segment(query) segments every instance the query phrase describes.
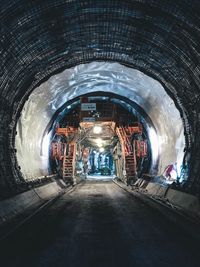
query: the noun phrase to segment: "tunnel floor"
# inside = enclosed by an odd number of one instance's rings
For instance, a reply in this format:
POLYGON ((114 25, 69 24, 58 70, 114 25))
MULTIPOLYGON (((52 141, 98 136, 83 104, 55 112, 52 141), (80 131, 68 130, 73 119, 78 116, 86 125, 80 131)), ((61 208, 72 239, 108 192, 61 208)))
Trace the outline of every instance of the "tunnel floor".
POLYGON ((104 181, 92 180, 79 184, 75 190, 62 196, 52 205, 26 225, 8 240, 4 244, 0 251, 2 255, 1 260, 1 266, 17 266, 42 267, 46 266, 89 267, 110 267, 115 266, 138 267, 157 266, 162 267, 169 266, 171 267, 176 266, 199 266, 200 258, 198 244, 180 229, 165 218, 156 210, 141 201, 119 187, 111 181, 104 181))
POLYGON ((114 175, 105 176, 103 175, 87 175, 86 179, 90 181, 98 180, 102 180, 103 181, 104 180, 105 181, 114 179, 116 176, 114 175))

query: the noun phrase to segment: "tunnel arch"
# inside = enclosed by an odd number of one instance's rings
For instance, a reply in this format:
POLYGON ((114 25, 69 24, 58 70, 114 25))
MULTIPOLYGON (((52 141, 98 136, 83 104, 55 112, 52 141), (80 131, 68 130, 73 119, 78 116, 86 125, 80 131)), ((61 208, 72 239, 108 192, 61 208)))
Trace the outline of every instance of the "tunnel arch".
POLYGON ((1 167, 1 191, 3 195, 10 190, 14 192, 21 189, 15 185, 24 181, 18 175, 14 144, 16 120, 19 116, 26 99, 32 90, 42 82, 52 75, 62 70, 79 64, 98 60, 119 62, 142 71, 162 83, 167 91, 173 98, 183 117, 186 139, 186 149, 189 153, 190 171, 190 180, 193 191, 198 192, 200 183, 198 162, 200 157, 199 152, 200 143, 199 110, 199 50, 198 46, 199 32, 199 18, 198 13, 199 1, 150 1, 150 3, 143 1, 96 1, 78 2, 59 1, 43 2, 36 1, 27 3, 21 0, 15 1, 10 0, 2 4, 2 33, 1 44, 2 56, 1 111, 2 132, 0 141, 2 154, 1 167))
MULTIPOLYGON (((81 98, 87 98, 91 101, 95 98, 94 103, 97 99, 97 101, 104 102, 108 101, 118 106, 119 107, 123 108, 131 114, 133 118, 137 119, 138 122, 142 125, 143 131, 142 137, 146 137, 147 147, 148 163, 145 169, 147 169, 149 173, 156 174, 158 171, 158 163, 159 159, 157 150, 153 151, 151 148, 148 131, 152 128, 156 134, 156 130, 151 119, 142 107, 141 107, 133 101, 123 96, 119 95, 115 93, 105 92, 92 92, 87 94, 81 95, 63 104, 53 115, 53 116, 47 125, 44 131, 41 141, 41 155, 44 155, 43 149, 45 146, 45 138, 51 131, 50 140, 51 142, 51 136, 55 136, 56 132, 56 129, 62 120, 72 111, 81 104, 81 98)), ((47 153, 52 154, 48 151, 47 153)))
MULTIPOLYGON (((159 160, 158 172, 151 173, 155 175, 163 173, 166 166, 172 163, 178 162, 179 170, 182 163, 183 157, 184 142, 182 121, 179 113, 170 97, 166 93, 164 89, 158 82, 139 71, 124 66, 117 63, 101 62, 93 62, 88 64, 82 64, 64 71, 52 77, 46 82, 34 90, 25 105, 17 129, 16 144, 18 161, 25 175, 26 179, 34 179, 43 175, 48 175, 48 166, 43 167, 42 161, 46 156, 46 164, 48 163, 48 150, 43 158, 39 153, 40 149, 37 143, 41 143, 43 135, 52 119, 58 110, 70 103, 78 97, 87 94, 91 95, 96 93, 115 94, 119 99, 123 97, 125 102, 130 102, 139 108, 137 117, 146 115, 142 119, 147 126, 152 145, 152 152, 154 164, 159 160), (29 157, 33 159, 31 162, 29 157)), ((44 136, 44 144, 47 144, 51 134, 44 136)))
MULTIPOLYGON (((119 127, 127 131, 133 127, 135 133, 130 140, 131 144, 137 149, 136 163, 137 177, 141 177, 142 174, 153 174, 157 173, 159 159, 156 147, 152 150, 148 132, 156 131, 152 121, 143 109, 134 102, 123 96, 108 92, 92 92, 87 94, 81 95, 63 104, 54 114, 44 131, 41 143, 41 155, 45 155, 46 141, 49 136, 50 149, 46 154, 47 160, 49 155, 49 165, 50 173, 56 173, 60 176, 68 183, 71 179, 65 177, 64 160, 59 160, 60 156, 68 152, 71 137, 74 136, 76 141, 76 157, 74 171, 73 182, 76 183, 81 180, 85 180, 87 176, 84 171, 84 162, 88 162, 88 172, 90 179, 94 179, 95 172, 99 180, 101 178, 100 174, 103 175, 103 166, 110 168, 106 170, 112 175, 108 179, 114 178, 115 176, 127 183, 132 182, 134 172, 133 170, 124 176, 122 171, 126 166, 126 160, 130 163, 130 159, 125 158, 125 154, 120 154, 124 148, 124 144, 119 133, 119 127), (92 111, 92 114, 88 114, 90 119, 96 117, 93 124, 84 122, 84 116, 81 112, 81 103, 87 99, 91 103, 96 103, 96 111, 92 111), (146 155, 142 157, 134 142, 134 140, 141 140, 145 147, 140 150, 146 155), (70 130, 73 129, 73 135, 68 137, 63 135, 58 134, 58 131, 70 130), (140 135, 136 134, 138 127, 141 127, 140 135), (95 133, 95 128, 101 131, 101 134, 95 133), (107 155, 109 159, 109 163, 104 161, 107 155), (65 143, 67 147, 65 153, 65 143), (102 141, 101 145, 97 143, 102 141), (95 162, 95 168, 92 167, 95 162), (119 165, 123 162, 123 166, 119 165)), ((131 154, 134 159, 134 154, 129 150, 131 154)), ((106 179, 104 175, 102 179, 106 179)))

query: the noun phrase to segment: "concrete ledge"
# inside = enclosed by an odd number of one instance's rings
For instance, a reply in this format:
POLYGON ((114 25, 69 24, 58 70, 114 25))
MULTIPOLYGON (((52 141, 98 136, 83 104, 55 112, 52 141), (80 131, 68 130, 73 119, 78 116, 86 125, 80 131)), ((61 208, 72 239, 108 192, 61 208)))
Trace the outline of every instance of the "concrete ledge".
POLYGON ((157 196, 161 197, 165 197, 166 195, 167 189, 168 191, 168 186, 164 186, 160 185, 160 187, 157 192, 157 196))
POLYGON ((56 181, 49 184, 33 189, 18 195, 12 198, 4 200, 0 202, 0 225, 10 220, 26 211, 27 209, 41 204, 48 200, 53 199, 51 198, 55 197, 61 193, 63 189, 62 189, 60 185, 56 181))
POLYGON ((184 192, 178 191, 173 189, 169 189, 166 194, 166 198, 167 198, 169 202, 184 209, 189 212, 197 214, 199 217, 200 215, 200 201, 197 197, 184 192))
POLYGON ((153 195, 161 197, 165 197, 165 195, 167 191, 168 187, 161 185, 161 184, 149 182, 147 186, 146 187, 147 193, 153 195))
POLYGON ((60 186, 55 182, 50 183, 52 184, 48 184, 41 187, 35 188, 34 190, 38 197, 42 199, 42 200, 46 200, 50 198, 54 197, 59 194, 62 190, 60 186))
POLYGON ((186 213, 191 215, 200 217, 200 201, 197 197, 184 192, 183 192, 169 188, 169 186, 164 186, 160 184, 151 182, 150 181, 146 187, 146 189, 147 193, 153 196, 156 196, 164 199, 164 198, 168 200, 171 204, 185 210, 186 213))
POLYGON ((42 200, 35 194, 34 190, 30 190, 30 191, 25 192, 10 199, 6 199, 6 200, 0 202, 0 224, 12 218, 21 213, 28 208, 36 204, 42 200))

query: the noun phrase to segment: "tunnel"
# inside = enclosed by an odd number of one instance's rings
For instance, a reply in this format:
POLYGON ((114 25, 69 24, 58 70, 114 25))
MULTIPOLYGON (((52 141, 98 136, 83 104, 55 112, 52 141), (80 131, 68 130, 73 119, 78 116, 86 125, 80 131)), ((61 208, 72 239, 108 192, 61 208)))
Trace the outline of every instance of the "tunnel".
MULTIPOLYGON (((174 162, 178 162, 179 176, 183 160, 183 151, 185 147, 184 141, 183 126, 179 111, 174 104, 172 99, 168 96, 161 84, 137 70, 133 70, 115 63, 96 63, 84 64, 54 76, 50 80, 36 88, 30 96, 23 109, 19 121, 17 125, 16 144, 18 162, 24 177, 28 180, 50 175, 48 163, 49 161, 49 150, 48 145, 50 145, 55 126, 59 123, 68 111, 75 105, 73 99, 87 92, 91 95, 85 102, 93 101, 96 106, 96 101, 106 99, 106 94, 115 93, 115 98, 110 97, 110 102, 120 103, 126 106, 136 117, 125 123, 130 126, 135 121, 141 121, 146 129, 146 139, 149 143, 149 153, 152 159, 151 168, 145 171, 153 175, 162 174, 166 166, 174 162), (92 92, 96 93, 101 92, 105 94, 97 96, 92 101, 92 92), (122 101, 116 97, 127 97, 122 101), (150 87, 154 94, 150 93, 150 87), (132 106, 128 104, 132 100, 132 106), (42 146, 38 146, 38 141, 42 146), (30 159, 34 159, 34 162, 30 159)), ((111 103, 104 107, 98 106, 92 115, 85 113, 80 120, 77 114, 74 118, 78 125, 68 123, 68 127, 73 126, 79 127, 82 122, 83 125, 85 118, 89 120, 87 124, 93 125, 103 123, 106 119, 111 122, 116 123, 116 119, 109 112, 108 107, 111 103), (95 118, 95 111, 101 118, 95 118), (97 120, 92 123, 91 119, 97 120)), ((124 114, 121 120, 125 120, 128 115, 124 114)), ((88 126, 81 129, 89 129, 88 126)), ((120 117, 120 113, 115 116, 120 117)), ((117 111, 119 113, 124 111, 117 111)), ((126 126, 120 124, 119 126, 126 126)))
MULTIPOLYGON (((186 223, 189 217, 195 225, 186 228, 196 229, 199 222, 200 210, 199 198, 200 194, 200 130, 199 49, 200 29, 199 12, 200 4, 198 0, 152 0, 148 1, 144 0, 100 0, 87 1, 77 0, 53 0, 37 1, 10 0, 1 2, 1 36, 0 49, 1 53, 0 114, 1 133, 0 138, 0 225, 3 233, 17 225, 15 218, 26 216, 29 210, 38 209, 40 205, 44 205, 66 197, 65 202, 71 205, 70 198, 73 194, 74 214, 80 199, 79 208, 85 205, 87 216, 92 216, 87 210, 89 204, 85 202, 85 194, 97 210, 93 212, 101 220, 101 212, 105 218, 109 217, 109 198, 113 206, 121 200, 123 204, 115 213, 126 217, 121 210, 126 210, 129 204, 124 194, 116 190, 115 185, 133 195, 137 204, 130 205, 133 209, 153 199, 162 211, 171 208, 182 214, 181 225, 186 223), (105 211, 99 203, 100 198, 106 206, 105 211), (73 191, 67 195, 68 189, 73 191)), ((107 254, 108 259, 103 264, 85 261, 83 266, 122 266, 119 259, 118 265, 110 262, 107 254)), ((155 266, 154 259, 149 256, 153 262, 133 265, 127 259, 126 266, 155 266)), ((72 250, 72 262, 70 266, 80 266, 82 262, 74 261, 72 250)), ((157 213, 152 211, 160 223, 164 225, 157 213)), ((62 204, 55 204, 57 211, 61 209, 62 204)), ((106 247, 111 245, 105 236, 106 247)), ((182 266, 189 266, 181 258, 182 266)), ((144 213, 148 214, 148 209, 145 205, 144 213)), ((179 241, 183 236, 178 231, 179 241)), ((75 224, 72 211, 71 221, 75 224)), ((195 258, 192 266, 197 266, 195 258)), ((170 266, 168 261, 162 266, 170 266)))

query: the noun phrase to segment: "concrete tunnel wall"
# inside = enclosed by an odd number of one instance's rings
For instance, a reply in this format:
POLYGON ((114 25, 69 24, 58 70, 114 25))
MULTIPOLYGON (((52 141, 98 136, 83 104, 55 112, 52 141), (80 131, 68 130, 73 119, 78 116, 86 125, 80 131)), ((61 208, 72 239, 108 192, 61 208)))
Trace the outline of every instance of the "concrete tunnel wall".
POLYGON ((199 0, 167 1, 154 0, 148 1, 139 1, 135 0, 127 1, 113 0, 71 1, 63 0, 41 1, 9 0, 1 2, 1 33, 0 50, 1 54, 0 71, 1 82, 0 87, 0 121, 1 125, 0 142, 0 196, 4 198, 24 190, 24 179, 21 175, 16 158, 15 143, 16 124, 27 98, 33 90, 53 75, 71 67, 94 61, 109 61, 122 63, 132 68, 140 70, 161 83, 173 100, 181 115, 184 125, 187 158, 189 165, 189 176, 187 187, 193 194, 200 194, 200 120, 199 116, 200 112, 199 66, 200 58, 199 41, 200 37, 199 0))
POLYGON ((126 67, 117 63, 101 62, 94 62, 87 64, 83 64, 64 71, 52 77, 33 91, 25 105, 17 125, 16 145, 18 164, 20 165, 24 178, 28 180, 37 178, 41 176, 49 174, 48 166, 49 144, 51 133, 43 137, 46 127, 54 113, 65 103, 83 94, 94 92, 108 92, 117 94, 135 102, 144 109, 151 119, 156 130, 150 126, 147 129, 151 143, 153 160, 152 165, 158 161, 158 174, 162 174, 166 166, 169 164, 177 162, 179 172, 183 157, 183 152, 185 145, 183 130, 183 124, 179 112, 175 106, 173 101, 168 95, 161 84, 154 79, 137 70, 126 67))

